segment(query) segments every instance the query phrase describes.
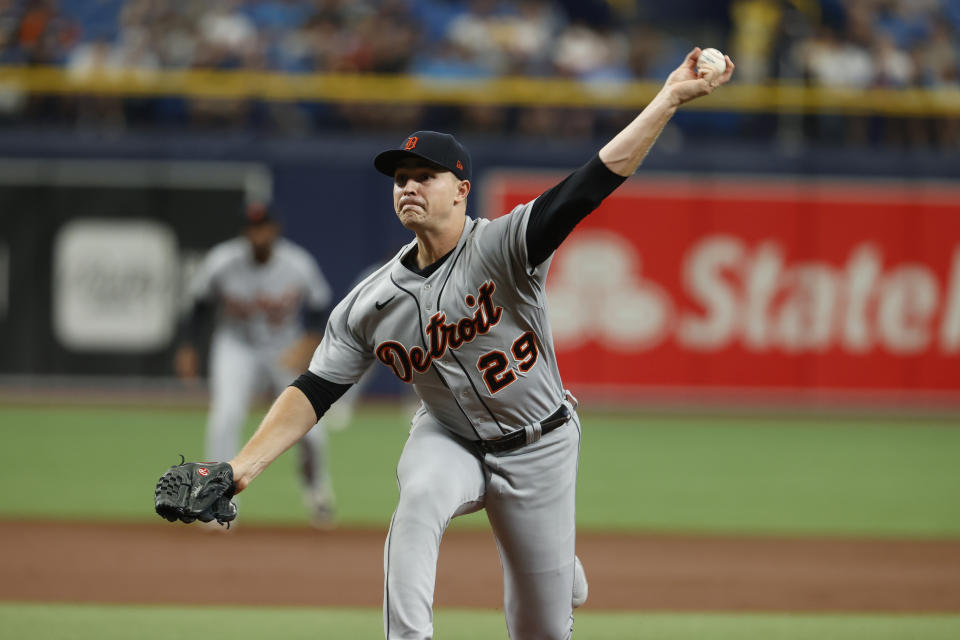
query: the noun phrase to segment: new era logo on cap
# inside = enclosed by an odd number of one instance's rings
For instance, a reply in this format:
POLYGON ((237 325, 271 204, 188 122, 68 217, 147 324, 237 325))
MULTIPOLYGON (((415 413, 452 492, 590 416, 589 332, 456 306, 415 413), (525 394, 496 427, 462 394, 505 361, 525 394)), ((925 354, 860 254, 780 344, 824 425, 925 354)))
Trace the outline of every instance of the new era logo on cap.
POLYGON ((392 178, 401 160, 412 157, 425 160, 446 169, 462 180, 469 180, 471 176, 471 158, 465 147, 452 136, 453 135, 431 131, 418 131, 406 137, 399 147, 385 151, 376 156, 374 163, 377 170, 392 178))

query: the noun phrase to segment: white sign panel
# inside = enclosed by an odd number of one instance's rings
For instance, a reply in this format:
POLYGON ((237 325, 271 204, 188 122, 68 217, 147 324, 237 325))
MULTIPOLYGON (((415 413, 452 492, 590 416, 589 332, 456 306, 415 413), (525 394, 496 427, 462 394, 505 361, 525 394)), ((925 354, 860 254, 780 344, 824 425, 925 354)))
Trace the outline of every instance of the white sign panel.
POLYGON ((143 352, 163 348, 171 340, 176 323, 177 245, 175 236, 169 226, 156 221, 144 219, 127 220, 79 219, 64 226, 57 236, 54 247, 53 319, 55 336, 67 348, 79 351, 143 352))

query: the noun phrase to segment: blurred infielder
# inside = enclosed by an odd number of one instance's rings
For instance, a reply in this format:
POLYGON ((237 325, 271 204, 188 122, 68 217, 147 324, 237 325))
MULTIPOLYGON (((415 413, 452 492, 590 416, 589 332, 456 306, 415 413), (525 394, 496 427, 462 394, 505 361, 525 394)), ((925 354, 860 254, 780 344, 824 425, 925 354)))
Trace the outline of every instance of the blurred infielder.
MULTIPOLYGON (((253 396, 266 386, 272 394, 278 394, 302 372, 320 340, 331 296, 330 288, 314 258, 303 248, 279 236, 280 228, 275 213, 263 205, 251 205, 245 209, 245 227, 242 235, 214 246, 207 254, 190 285, 191 305, 184 321, 183 341, 176 354, 175 367, 182 378, 194 378, 198 372, 196 338, 206 316, 217 314, 209 358, 211 404, 208 419, 205 448, 208 460, 226 460, 237 454, 240 436, 253 396)), ((329 526, 333 517, 333 494, 326 457, 327 437, 323 424, 319 424, 302 438, 300 468, 304 490, 304 499, 315 525, 329 526)))
MULTIPOLYGON (((211 471, 223 485, 241 492, 275 457, 292 445, 373 362, 378 361, 413 387, 422 401, 398 464, 399 499, 384 550, 384 621, 386 638, 432 638, 432 607, 440 539, 452 517, 485 508, 496 539, 504 574, 506 623, 511 639, 563 639, 572 636, 572 607, 585 599, 586 583, 575 554, 575 494, 580 434, 575 400, 565 391, 559 375, 547 313, 544 284, 552 254, 580 220, 635 171, 678 106, 729 81, 734 67, 727 57, 725 71, 711 75, 696 71, 699 48, 693 50, 643 112, 590 160, 551 189, 494 221, 465 216, 471 176, 470 155, 451 135, 418 131, 375 158, 375 168, 393 178, 393 206, 402 224, 417 236, 396 257, 353 289, 333 310, 325 335, 306 372, 278 398, 258 430, 237 457, 211 471)), ((158 512, 173 520, 180 515, 231 518, 230 508, 205 511, 213 498, 187 512, 168 499, 175 474, 186 477, 195 467, 174 467, 158 488, 158 512)))

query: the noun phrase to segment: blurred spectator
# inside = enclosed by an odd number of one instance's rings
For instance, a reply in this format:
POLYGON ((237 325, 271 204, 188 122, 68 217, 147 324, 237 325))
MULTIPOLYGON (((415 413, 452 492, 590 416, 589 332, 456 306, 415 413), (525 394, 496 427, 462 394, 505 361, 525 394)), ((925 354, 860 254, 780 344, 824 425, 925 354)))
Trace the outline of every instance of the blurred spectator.
POLYGON ((762 83, 770 76, 776 37, 783 18, 783 6, 779 0, 737 0, 731 6, 731 14, 733 29, 730 40, 730 55, 736 62, 738 76, 743 82, 753 84, 762 83))
POLYGON ((18 36, 19 18, 17 0, 0 0, 0 64, 10 64, 20 62, 22 52, 18 45, 18 36))
POLYGON ((61 14, 54 0, 28 0, 24 5, 17 32, 16 42, 20 53, 17 57, 29 64, 39 65, 48 64, 62 64, 71 48, 76 45, 79 36, 77 26, 68 16, 61 14))
POLYGON ((872 83, 874 72, 874 66, 869 53, 866 48, 854 42, 842 38, 833 28, 823 26, 815 37, 800 44, 797 51, 804 74, 812 84, 828 87, 841 87, 859 89, 868 88, 872 83))
POLYGON ((564 21, 559 11, 549 3, 543 0, 524 0, 516 4, 516 11, 505 20, 502 46, 507 57, 507 73, 514 74, 541 75, 550 71, 547 67, 553 42, 564 21))
POLYGON ((338 59, 346 48, 348 38, 343 28, 343 19, 339 14, 332 12, 323 12, 310 15, 306 21, 282 37, 273 39, 270 52, 271 66, 281 71, 294 72, 308 72, 318 70, 330 70, 339 68, 338 59))
POLYGON ((892 46, 902 51, 906 51, 923 42, 928 38, 940 6, 940 0, 895 0, 888 2, 876 3, 874 18, 874 28, 892 39, 892 46))
POLYGON ((199 43, 198 54, 195 62, 196 66, 212 68, 233 68, 249 66, 255 61, 258 47, 258 32, 252 21, 240 10, 240 0, 212 0, 208 3, 211 8, 198 21, 198 39, 199 43))
POLYGON ((907 51, 897 47, 892 36, 882 33, 877 35, 873 42, 872 55, 874 69, 873 86, 904 88, 914 85, 916 71, 913 61, 907 51))
POLYGON ((469 4, 469 10, 462 13, 450 23, 446 37, 472 61, 479 67, 493 73, 502 73, 506 67, 505 53, 502 44, 503 37, 501 26, 503 20, 510 10, 507 3, 496 0, 472 0, 469 4))
MULTIPOLYGON (((958 86, 958 72, 960 72, 960 58, 956 44, 955 37, 946 23, 938 21, 932 25, 930 38, 923 47, 914 47, 920 71, 920 80, 921 84, 934 87, 943 86, 958 86)), ((960 2, 955 3, 960 7, 960 2)))
POLYGON ((607 79, 620 80, 629 80, 631 76, 627 61, 628 48, 623 35, 611 30, 600 31, 581 23, 575 23, 566 28, 557 38, 553 58, 554 65, 560 75, 569 76, 585 80, 607 79))

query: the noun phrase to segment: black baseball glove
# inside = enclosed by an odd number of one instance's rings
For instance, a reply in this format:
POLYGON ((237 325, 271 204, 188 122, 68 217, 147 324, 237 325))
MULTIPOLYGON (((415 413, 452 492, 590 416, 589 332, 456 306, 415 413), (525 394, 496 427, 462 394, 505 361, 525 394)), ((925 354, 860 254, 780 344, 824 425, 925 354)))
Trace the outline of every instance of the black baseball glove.
POLYGON ((171 522, 178 520, 188 523, 198 520, 208 522, 215 520, 222 525, 226 523, 228 528, 237 515, 237 506, 231 500, 235 492, 232 467, 226 462, 211 463, 185 462, 182 455, 182 463, 170 467, 159 480, 155 492, 155 508, 157 513, 171 522))

